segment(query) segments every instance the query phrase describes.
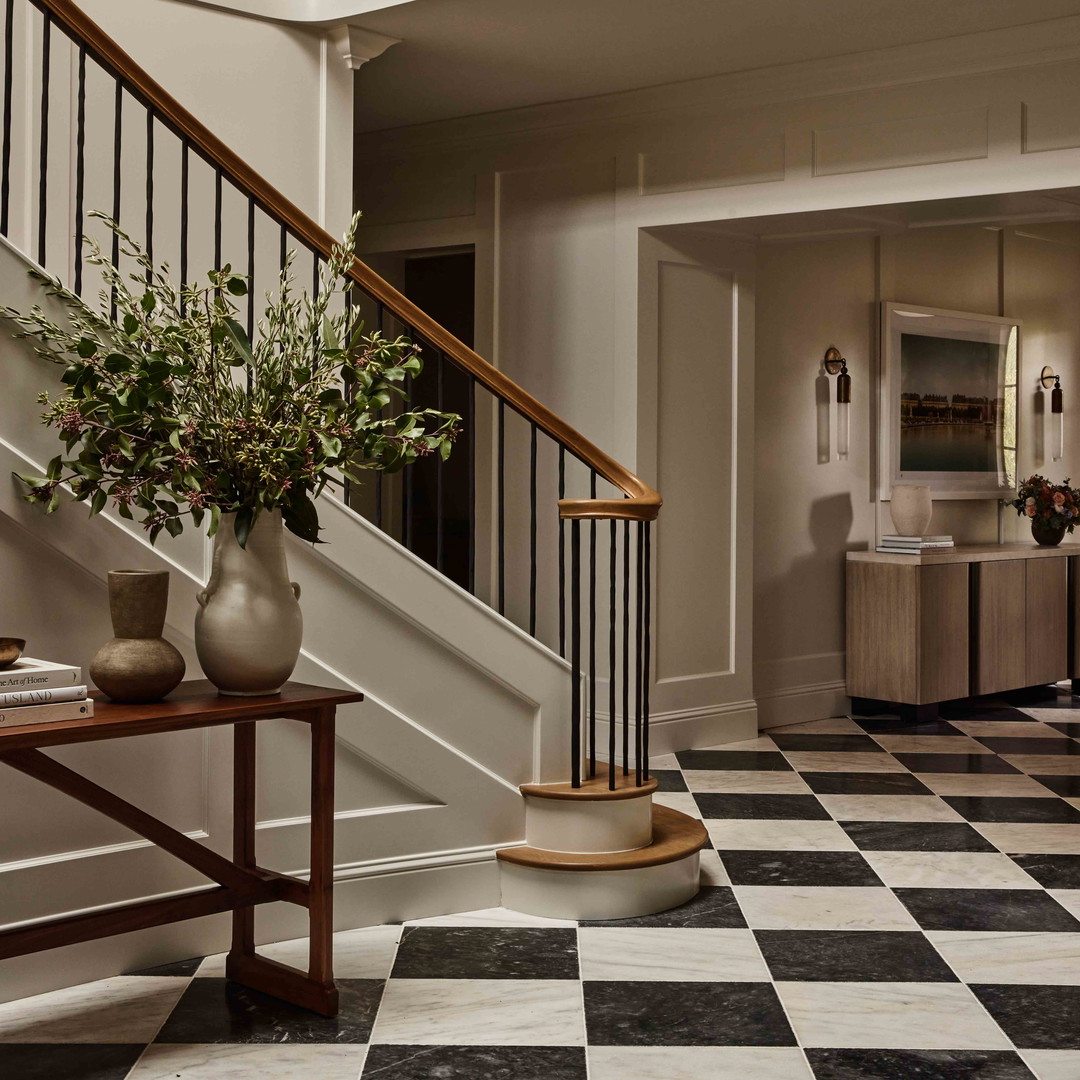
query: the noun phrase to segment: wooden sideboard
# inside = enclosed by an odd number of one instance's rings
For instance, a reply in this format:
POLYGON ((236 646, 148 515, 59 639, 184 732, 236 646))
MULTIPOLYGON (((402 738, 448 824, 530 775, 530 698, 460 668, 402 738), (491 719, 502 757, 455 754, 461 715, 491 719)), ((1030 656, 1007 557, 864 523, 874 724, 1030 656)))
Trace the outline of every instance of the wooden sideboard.
POLYGON ((1080 567, 1080 545, 1053 547, 1018 543, 962 546, 911 555, 860 551, 847 553, 847 690, 859 712, 883 702, 900 703, 911 717, 934 714, 936 703, 977 694, 989 694, 1060 681, 1080 674, 1079 643, 1074 629, 1080 567))

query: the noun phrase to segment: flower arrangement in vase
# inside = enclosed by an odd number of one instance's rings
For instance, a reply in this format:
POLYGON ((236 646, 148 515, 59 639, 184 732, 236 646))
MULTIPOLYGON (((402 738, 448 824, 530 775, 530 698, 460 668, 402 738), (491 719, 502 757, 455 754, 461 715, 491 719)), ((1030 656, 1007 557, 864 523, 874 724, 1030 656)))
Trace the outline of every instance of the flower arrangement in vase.
POLYGON ((1040 545, 1053 546, 1061 542, 1066 532, 1073 532, 1080 510, 1080 493, 1070 487, 1068 477, 1059 485, 1052 484, 1041 475, 1032 475, 1020 485, 1017 498, 1010 503, 1019 514, 1030 519, 1033 537, 1040 545))
POLYGON ((315 296, 293 285, 291 252, 250 340, 236 302, 248 294, 249 282, 227 265, 208 273, 208 284, 173 285, 167 266, 156 266, 141 246, 100 213, 137 270, 126 276, 90 237, 88 262, 98 267, 104 283, 98 312, 52 277, 31 272, 62 306, 65 318, 55 322, 37 305, 27 313, 0 308, 44 358, 63 366, 63 396, 40 395, 44 424, 57 429, 65 450, 49 462, 45 477, 21 476, 29 500, 55 512, 64 486, 95 515, 111 503, 122 518, 138 518, 153 544, 162 531, 176 537, 188 523, 214 537, 213 571, 206 589, 200 592, 195 644, 205 673, 225 694, 272 693, 289 677, 298 657, 302 632, 297 586, 289 583, 282 528, 309 542, 320 543, 317 498, 329 484, 360 483, 364 470, 395 471, 432 452, 448 457, 461 417, 431 409, 386 410, 394 399, 407 403, 406 379, 422 372, 420 349, 410 340, 369 331, 345 303, 359 214, 323 266, 315 296))

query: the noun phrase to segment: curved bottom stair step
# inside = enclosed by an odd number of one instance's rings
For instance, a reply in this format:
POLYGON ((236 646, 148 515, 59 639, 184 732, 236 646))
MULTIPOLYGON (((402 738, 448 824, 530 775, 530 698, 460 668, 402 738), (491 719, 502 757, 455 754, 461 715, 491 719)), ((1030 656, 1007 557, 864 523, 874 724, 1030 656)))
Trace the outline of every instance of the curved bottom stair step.
POLYGON ((522 846, 498 851, 503 906, 539 916, 583 920, 624 919, 664 911, 690 901, 699 891, 699 852, 709 841, 703 823, 672 809, 653 805, 653 843, 635 850, 606 853, 567 853, 522 846))

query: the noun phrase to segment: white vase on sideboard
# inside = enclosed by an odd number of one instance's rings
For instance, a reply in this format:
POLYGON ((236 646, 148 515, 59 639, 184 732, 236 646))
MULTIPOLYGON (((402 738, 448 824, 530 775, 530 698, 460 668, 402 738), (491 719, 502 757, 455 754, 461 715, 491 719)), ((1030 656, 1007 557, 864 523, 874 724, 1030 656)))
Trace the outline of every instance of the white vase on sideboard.
POLYGON ((902 536, 925 536, 932 517, 933 505, 929 487, 925 485, 905 484, 897 484, 891 488, 890 514, 896 533, 902 536))

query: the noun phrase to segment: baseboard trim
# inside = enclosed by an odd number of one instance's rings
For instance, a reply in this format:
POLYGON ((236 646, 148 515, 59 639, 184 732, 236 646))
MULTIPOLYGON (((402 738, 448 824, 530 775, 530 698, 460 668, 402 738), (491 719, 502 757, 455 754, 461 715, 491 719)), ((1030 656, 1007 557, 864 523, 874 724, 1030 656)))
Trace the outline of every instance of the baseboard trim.
MULTIPOLYGON (((712 746, 755 738, 758 729, 757 704, 752 698, 740 701, 652 713, 650 719, 650 756, 657 756, 682 750, 712 746)), ((597 741, 602 748, 608 745, 608 722, 607 717, 597 716, 597 741)), ((616 745, 621 746, 623 722, 616 720, 616 745)), ((631 743, 635 730, 631 723, 631 743)))
POLYGON ((827 681, 759 692, 757 696, 759 724, 761 730, 841 715, 847 712, 849 704, 845 680, 831 680, 827 681))

